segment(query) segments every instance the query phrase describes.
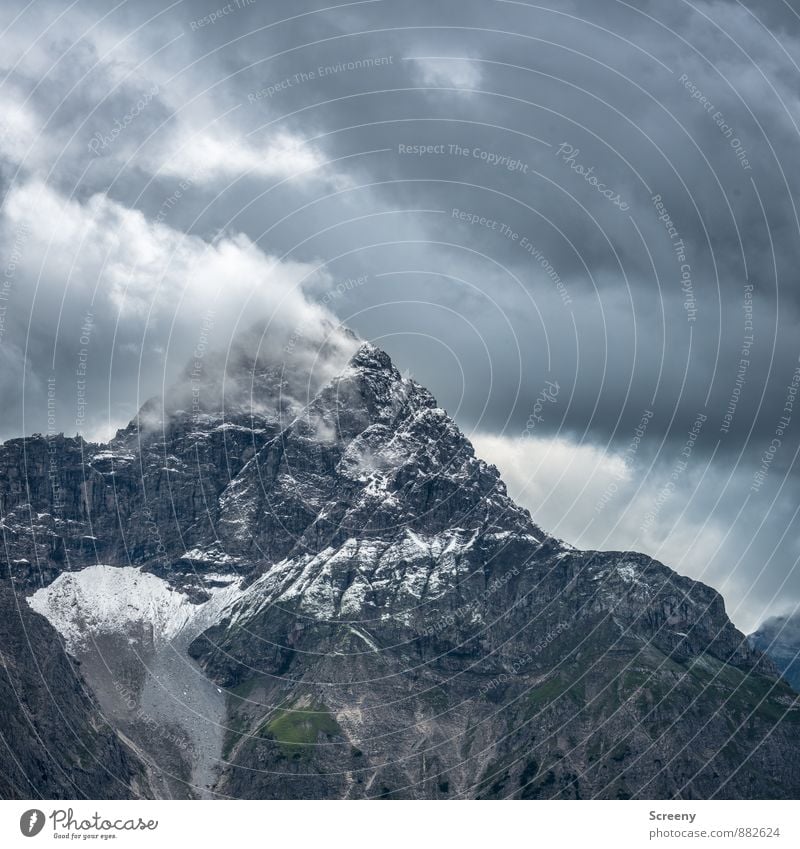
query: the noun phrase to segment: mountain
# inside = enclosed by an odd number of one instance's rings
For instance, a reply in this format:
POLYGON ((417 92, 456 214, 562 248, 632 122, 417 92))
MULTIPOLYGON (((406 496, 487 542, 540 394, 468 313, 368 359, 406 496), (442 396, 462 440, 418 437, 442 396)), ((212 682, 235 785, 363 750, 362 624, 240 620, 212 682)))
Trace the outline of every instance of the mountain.
POLYGON ((0 494, 5 564, 16 591, 58 631, 107 721, 143 758, 150 793, 160 796, 224 796, 246 798, 798 798, 800 769, 794 757, 800 704, 773 664, 733 627, 718 593, 639 553, 579 551, 550 536, 510 499, 496 468, 476 457, 472 445, 424 387, 400 375, 384 351, 338 339, 323 371, 308 356, 291 361, 297 368, 237 361, 205 370, 208 381, 145 407, 107 446, 61 437, 10 440, 0 447, 0 494), (232 404, 218 390, 222 377, 233 378, 238 391, 232 404))
POLYGON ((796 692, 800 692, 800 614, 796 613, 789 616, 770 617, 747 639, 753 648, 766 654, 775 664, 783 676, 796 692))

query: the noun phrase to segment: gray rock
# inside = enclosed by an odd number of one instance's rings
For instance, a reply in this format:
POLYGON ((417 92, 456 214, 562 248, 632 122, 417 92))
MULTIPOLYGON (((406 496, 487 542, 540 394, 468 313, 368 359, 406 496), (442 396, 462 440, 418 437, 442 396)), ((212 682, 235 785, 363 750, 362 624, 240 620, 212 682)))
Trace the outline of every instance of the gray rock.
POLYGON ((59 636, 43 617, 31 612, 23 598, 17 597, 8 581, 0 581, 0 798, 103 799, 148 797, 152 795, 145 764, 105 720, 77 665, 68 657, 59 636))

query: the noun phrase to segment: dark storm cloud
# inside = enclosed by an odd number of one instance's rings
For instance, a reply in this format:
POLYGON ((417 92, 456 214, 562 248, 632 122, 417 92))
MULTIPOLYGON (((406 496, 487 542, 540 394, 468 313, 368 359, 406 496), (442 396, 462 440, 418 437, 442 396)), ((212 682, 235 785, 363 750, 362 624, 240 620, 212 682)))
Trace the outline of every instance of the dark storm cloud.
MULTIPOLYGON (((363 2, 324 7, 320 3, 125 3, 98 23, 103 4, 78 3, 45 35, 42 23, 56 7, 40 2, 13 25, 2 93, 7 102, 1 171, 8 200, 4 229, 5 254, 22 241, 2 344, 5 392, 15 391, 27 357, 25 428, 43 429, 54 336, 63 337, 71 358, 89 305, 97 312, 92 347, 97 385, 90 413, 93 432, 123 423, 132 405, 178 373, 203 321, 202 298, 217 298, 236 274, 272 275, 274 286, 301 285, 285 333, 320 303, 361 334, 377 341, 420 380, 511 470, 529 462, 527 440, 623 456, 645 411, 653 412, 622 495, 599 514, 595 508, 611 469, 600 463, 590 501, 572 496, 576 480, 553 478, 551 499, 518 492, 566 535, 590 545, 638 545, 730 590, 746 620, 800 599, 800 581, 794 574, 798 480, 795 465, 800 419, 782 426, 798 362, 798 79, 800 20, 787 3, 564 2, 549 10, 512 2, 363 2), (37 232, 36 190, 46 182, 48 205, 83 223, 74 240, 37 232), (688 432, 699 415, 706 417, 656 523, 641 528, 685 450, 688 432), (557 380, 559 398, 532 430, 531 417, 543 386, 557 380), (218 276, 173 297, 204 262, 206 244, 218 276), (116 320, 124 285, 152 309, 116 320), (696 530, 706 542, 685 553, 669 545, 696 530), (55 236, 55 261, 42 259, 55 236)), ((224 347, 238 326, 234 317, 262 282, 240 280, 226 292, 229 316, 217 324, 216 341, 224 347)), ((3 411, 2 432, 9 437, 21 426, 21 406, 3 411)))

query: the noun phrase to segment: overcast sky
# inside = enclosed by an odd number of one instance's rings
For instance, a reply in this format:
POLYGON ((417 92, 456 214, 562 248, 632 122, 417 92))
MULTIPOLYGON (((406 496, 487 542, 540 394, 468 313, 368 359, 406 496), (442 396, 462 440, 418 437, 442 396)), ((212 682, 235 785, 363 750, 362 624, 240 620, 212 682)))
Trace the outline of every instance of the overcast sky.
POLYGON ((4 1, 0 19, 0 148, 2 277, 0 281, 0 438, 53 429, 100 439, 126 423, 141 403, 173 381, 200 340, 222 350, 254 321, 266 326, 275 346, 330 316, 379 345, 437 396, 542 526, 580 547, 640 549, 722 591, 734 622, 750 631, 768 614, 791 613, 799 603, 800 405, 786 404, 800 381, 798 162, 800 158, 800 17, 788 2, 565 0, 548 4, 487 0, 368 0, 331 6, 294 0, 78 3, 4 1), (48 385, 57 398, 48 423, 48 385))

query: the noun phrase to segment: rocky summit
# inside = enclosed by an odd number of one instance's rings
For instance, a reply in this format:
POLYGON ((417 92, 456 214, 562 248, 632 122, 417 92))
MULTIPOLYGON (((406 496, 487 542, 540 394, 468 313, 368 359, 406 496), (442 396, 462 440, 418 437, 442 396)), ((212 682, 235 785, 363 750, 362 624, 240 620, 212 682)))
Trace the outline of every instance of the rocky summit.
POLYGON ((496 468, 476 457, 472 445, 426 389, 400 374, 384 351, 344 340, 336 350, 350 359, 331 377, 316 381, 284 364, 239 364, 238 395, 232 404, 197 378, 196 391, 172 394, 172 403, 152 402, 105 446, 62 436, 11 439, 0 448, 0 500, 5 613, 0 618, 2 729, 0 764, 4 796, 117 796, 275 798, 620 798, 798 798, 800 767, 795 757, 800 703, 774 665, 731 624, 720 594, 639 553, 580 551, 550 536, 510 499, 496 468))

